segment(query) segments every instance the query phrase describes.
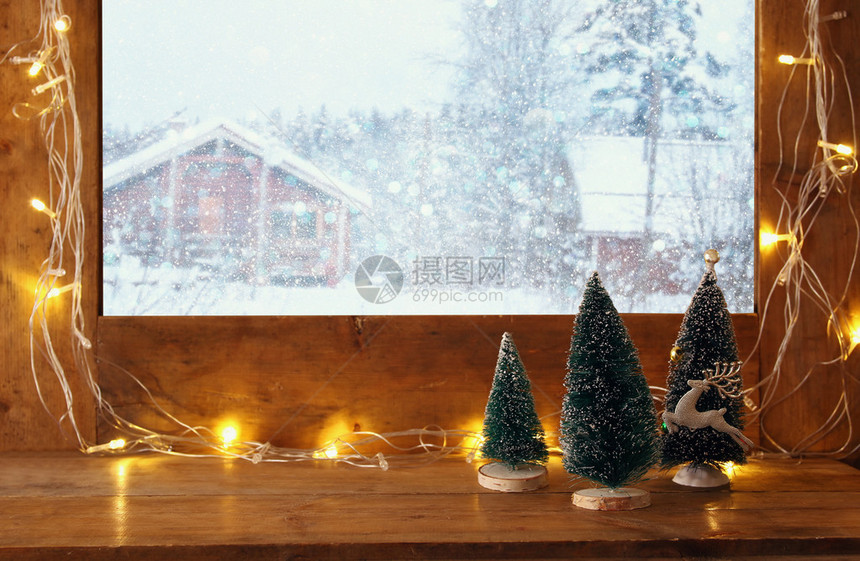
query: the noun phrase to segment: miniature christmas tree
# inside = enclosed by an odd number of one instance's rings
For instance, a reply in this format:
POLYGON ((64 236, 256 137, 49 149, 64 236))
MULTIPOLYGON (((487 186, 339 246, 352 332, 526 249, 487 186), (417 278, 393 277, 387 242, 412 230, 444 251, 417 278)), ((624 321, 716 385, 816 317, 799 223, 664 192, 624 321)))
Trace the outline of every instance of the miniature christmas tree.
POLYGON ((668 390, 663 417, 667 431, 662 444, 661 466, 667 469, 680 464, 689 464, 689 470, 680 472, 675 480, 680 483, 697 486, 714 486, 727 484, 729 479, 720 473, 724 462, 745 463, 745 451, 752 443, 742 433, 743 425, 740 365, 733 326, 722 291, 718 286, 714 266, 720 257, 714 249, 705 253, 706 271, 684 316, 677 339, 670 355, 668 390), (697 470, 703 470, 699 475, 693 474, 697 470))
POLYGON ((548 453, 544 438, 544 431, 536 412, 529 380, 510 333, 504 333, 501 343, 492 386, 485 412, 481 450, 483 457, 497 459, 497 463, 483 466, 479 472, 479 482, 486 487, 508 491, 523 491, 538 488, 546 484, 545 468, 541 467, 548 459, 548 453))
POLYGON ((483 456, 503 462, 513 469, 523 463, 544 464, 548 459, 548 453, 544 438, 544 430, 536 412, 529 379, 510 333, 504 333, 501 344, 492 386, 486 408, 483 429, 484 440, 481 449, 483 456))
MULTIPOLYGON (((575 323, 565 380, 566 394, 563 401, 560 442, 564 454, 563 463, 566 470, 616 491, 641 479, 658 458, 659 445, 656 412, 646 379, 643 374, 637 351, 609 295, 595 272, 588 282, 575 323)), ((574 503, 591 508, 604 508, 577 503, 577 492, 574 496, 574 503)), ((627 507, 648 506, 646 503, 627 507)))

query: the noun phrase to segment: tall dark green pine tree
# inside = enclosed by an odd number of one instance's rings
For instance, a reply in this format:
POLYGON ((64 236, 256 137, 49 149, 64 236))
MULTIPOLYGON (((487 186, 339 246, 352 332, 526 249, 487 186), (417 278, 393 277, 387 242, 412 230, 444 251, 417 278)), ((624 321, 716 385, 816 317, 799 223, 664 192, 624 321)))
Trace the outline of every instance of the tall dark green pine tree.
POLYGON ((566 394, 563 401, 560 437, 564 466, 567 471, 614 489, 632 484, 641 479, 658 458, 659 444, 656 412, 636 349, 609 295, 595 272, 589 279, 575 323, 565 379, 566 394))
MULTIPOLYGON (((738 353, 732 321, 722 292, 718 285, 715 272, 710 266, 701 281, 684 316, 670 361, 665 408, 673 413, 681 397, 691 390, 688 380, 701 380, 705 378, 704 371, 715 367, 715 363, 732 363, 738 361, 738 353)), ((680 425, 677 432, 669 432, 663 437, 661 467, 668 469, 676 465, 689 463, 692 467, 709 466, 722 470, 721 464, 729 461, 739 464, 745 462, 745 451, 729 434, 707 427, 692 430, 680 425)), ((724 396, 713 390, 702 393, 696 404, 697 411, 727 409, 723 417, 728 424, 742 430, 744 425, 742 413, 743 399, 724 396)))
POLYGON ((535 409, 534 401, 529 380, 510 333, 504 333, 501 344, 492 386, 485 412, 483 427, 484 440, 481 446, 482 456, 508 464, 512 469, 521 464, 544 464, 548 459, 548 453, 544 438, 544 430, 535 409))

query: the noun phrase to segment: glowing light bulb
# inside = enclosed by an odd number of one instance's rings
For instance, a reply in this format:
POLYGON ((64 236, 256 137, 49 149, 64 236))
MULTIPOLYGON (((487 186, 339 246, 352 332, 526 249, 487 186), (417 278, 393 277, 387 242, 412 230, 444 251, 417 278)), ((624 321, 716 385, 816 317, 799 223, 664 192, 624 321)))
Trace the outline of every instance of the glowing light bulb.
POLYGON ((86 449, 86 453, 90 454, 98 452, 111 451, 116 451, 125 448, 127 443, 124 439, 120 438, 103 444, 90 446, 86 449))
POLYGON ((473 431, 474 435, 463 440, 464 449, 470 450, 469 451, 466 457, 466 462, 471 463, 480 452, 483 445, 486 439, 480 431, 473 431))
POLYGON ((844 155, 849 156, 853 154, 853 148, 847 145, 843 144, 836 144, 819 140, 817 145, 820 147, 829 149, 835 151, 840 154, 844 155))
POLYGON ((791 55, 784 54, 778 56, 778 62, 783 64, 790 65, 802 64, 811 65, 814 63, 813 59, 807 58, 797 58, 791 55))
POLYGON ((762 231, 760 234, 760 247, 767 247, 776 243, 780 241, 789 241, 793 238, 792 234, 777 234, 772 232, 762 231))
POLYGON ((221 431, 220 435, 222 440, 223 446, 227 447, 238 438, 238 430, 235 426, 229 425, 224 427, 221 431))
POLYGON ((778 241, 779 236, 772 232, 760 232, 760 246, 765 247, 774 244, 778 241))
POLYGON ((56 213, 47 207, 43 202, 35 198, 31 200, 31 205, 34 209, 47 215, 52 218, 56 218, 56 213))
POLYGON ((332 444, 321 448, 314 451, 312 455, 313 459, 332 459, 338 457, 338 451, 336 445, 332 444))
POLYGON ((53 298, 70 291, 75 287, 75 283, 71 284, 65 285, 61 287, 56 287, 49 290, 46 296, 48 298, 53 298))
MULTIPOLYGON (((859 344, 860 346, 860 324, 859 326, 854 327, 850 335, 850 342, 849 349, 847 354, 850 355, 859 344)), ((847 356, 845 358, 847 361, 847 356)))
POLYGON ((39 74, 53 51, 53 47, 52 47, 38 53, 38 57, 28 57, 24 59, 19 58, 18 61, 21 62, 27 61, 32 63, 28 71, 30 76, 35 76, 39 74))
POLYGON ((70 28, 71 22, 69 16, 63 15, 54 22, 54 29, 61 33, 66 31, 70 28))

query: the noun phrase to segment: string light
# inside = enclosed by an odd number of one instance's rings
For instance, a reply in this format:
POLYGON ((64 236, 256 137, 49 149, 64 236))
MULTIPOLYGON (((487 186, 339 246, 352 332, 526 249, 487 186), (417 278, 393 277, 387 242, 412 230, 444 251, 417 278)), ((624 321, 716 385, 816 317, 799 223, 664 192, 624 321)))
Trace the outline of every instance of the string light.
POLYGON ((466 447, 469 451, 466 458, 466 463, 471 463, 480 452, 480 450, 485 440, 485 438, 482 433, 476 432, 474 437, 466 441, 465 444, 466 447))
POLYGON ((853 150, 850 146, 843 144, 836 144, 819 140, 817 144, 820 147, 835 151, 840 154, 850 156, 853 154, 853 150))
POLYGON ((103 444, 90 446, 84 451, 88 454, 111 451, 112 452, 119 451, 125 448, 127 443, 126 443, 125 439, 119 438, 103 444))
POLYGON ((60 287, 56 287, 49 290, 46 296, 48 298, 54 298, 62 294, 70 291, 74 289, 75 284, 70 284, 60 287))
POLYGON ((54 21, 54 26, 55 30, 62 33, 68 31, 71 25, 71 20, 68 15, 64 15, 54 21))
POLYGON ((39 74, 43 67, 43 65, 40 61, 36 60, 38 61, 34 61, 28 71, 29 75, 34 77, 39 74))
POLYGON ((28 70, 28 74, 32 77, 37 76, 47 64, 50 57, 53 52, 53 48, 45 48, 37 56, 33 57, 20 58, 16 57, 12 62, 21 64, 19 63, 31 62, 31 65, 28 70))
POLYGON ((237 440, 239 433, 238 429, 232 425, 228 425, 223 427, 220 433, 222 444, 226 449, 228 447, 237 440))
POLYGON ((854 327, 851 333, 850 338, 850 344, 848 352, 849 356, 859 344, 860 346, 860 324, 859 326, 854 327))
POLYGON ((827 16, 821 17, 819 21, 821 22, 834 21, 844 19, 848 17, 848 12, 844 10, 839 10, 841 11, 836 11, 827 16))
MULTIPOLYGON (((65 92, 54 91, 48 103, 41 108, 23 102, 13 105, 12 112, 16 117, 26 120, 40 117, 38 124, 47 150, 47 185, 52 209, 38 199, 31 200, 32 207, 51 218, 52 241, 47 256, 42 263, 35 289, 35 297, 29 321, 31 372, 38 397, 43 407, 53 416, 64 431, 69 427, 81 451, 89 453, 100 451, 126 451, 124 440, 100 445, 91 445, 78 426, 71 385, 66 374, 68 366, 62 364, 52 336, 52 327, 48 319, 47 295, 54 290, 57 277, 65 274, 63 264, 71 261, 75 264, 73 281, 64 287, 59 287, 54 294, 71 290, 73 294, 68 310, 71 354, 75 368, 93 396, 99 396, 100 392, 91 362, 92 358, 87 352, 93 345, 84 334, 87 330, 81 304, 80 292, 74 289, 81 284, 85 229, 81 201, 81 181, 83 156, 80 121, 77 113, 69 42, 65 34, 57 31, 54 22, 64 17, 58 0, 42 0, 41 5, 41 20, 38 35, 32 40, 41 43, 35 55, 19 57, 11 62, 30 64, 29 75, 45 75, 46 83, 34 87, 31 93, 35 96, 65 84, 65 92), (46 363, 59 387, 64 409, 61 415, 55 415, 43 394, 42 379, 36 365, 46 363)), ((13 45, 7 53, 20 46, 13 45)))
POLYGON ((338 451, 336 445, 332 445, 327 447, 323 450, 323 455, 325 458, 332 459, 338 457, 338 451))
MULTIPOLYGON (((760 333, 752 353, 758 349, 765 327, 772 331, 776 322, 768 320, 772 298, 779 287, 784 287, 784 332, 769 373, 763 373, 760 382, 745 390, 746 397, 759 391, 759 407, 751 409, 751 417, 758 420, 763 441, 770 443, 779 454, 788 456, 815 455, 842 458, 860 451, 852 425, 852 395, 845 390, 853 376, 845 367, 845 362, 855 345, 853 331, 846 323, 844 310, 854 281, 855 266, 860 255, 860 222, 851 199, 851 184, 843 181, 843 177, 857 171, 858 164, 850 145, 827 143, 829 122, 833 113, 832 101, 843 96, 847 99, 848 112, 842 116, 849 130, 855 130, 852 97, 845 65, 837 53, 823 56, 821 22, 843 19, 848 14, 839 12, 821 18, 819 0, 806 0, 804 15, 807 58, 779 57, 783 64, 808 64, 806 92, 811 92, 813 98, 804 106, 812 109, 819 132, 818 146, 824 149, 823 153, 813 152, 811 165, 805 162, 791 162, 791 177, 778 183, 777 179, 787 163, 781 159, 771 185, 777 192, 782 204, 775 230, 789 232, 789 247, 784 264, 772 287, 766 294, 760 315, 760 333), (821 382, 842 388, 828 416, 821 426, 792 443, 782 442, 769 432, 768 417, 781 404, 800 391, 810 379, 826 375, 838 378, 821 382), (836 290, 825 285, 803 252, 804 238, 815 231, 825 200, 837 194, 847 197, 838 204, 848 215, 848 225, 853 227, 853 244, 838 244, 839 252, 852 251, 846 278, 840 279, 830 273, 827 284, 836 284, 836 290), (801 320, 801 311, 808 303, 827 317, 827 338, 836 337, 840 356, 815 354, 817 349, 808 349, 807 354, 814 357, 807 366, 793 360, 799 378, 792 387, 784 387, 783 364, 791 354, 794 332, 801 320), (820 442, 836 431, 841 431, 841 443, 821 451, 820 442), (808 170, 798 183, 794 170, 808 166, 808 170), (845 88, 838 94, 833 90, 837 85, 845 88), (833 60, 834 67, 824 62, 833 60)), ((780 142, 780 154, 785 154, 781 131, 781 114, 789 89, 790 81, 777 111, 777 136, 780 142)), ((759 239, 763 247, 781 240, 777 234, 768 232, 759 239)), ((827 404, 817 401, 814 406, 827 415, 827 404)), ((822 354, 828 346, 820 345, 822 354)))
POLYGON ((781 241, 790 241, 794 239, 794 236, 791 234, 777 234, 773 232, 763 231, 760 234, 760 247, 767 247, 775 244, 781 241))
POLYGON ((34 61, 33 62, 28 71, 28 74, 33 77, 37 76, 41 71, 44 67, 44 59, 40 57, 40 58, 34 61))
POLYGON ((24 57, 18 56, 14 56, 9 59, 10 64, 31 64, 39 59, 38 57, 30 56, 24 57))
POLYGON ((798 58, 787 54, 783 54, 778 56, 778 62, 782 64, 789 65, 814 65, 814 60, 810 58, 798 58))
POLYGON ((31 91, 32 95, 36 96, 41 94, 50 89, 55 87, 59 85, 66 80, 66 76, 58 76, 45 83, 35 87, 31 91))
POLYGON ((34 209, 47 215, 52 219, 56 219, 57 217, 56 213, 45 205, 41 200, 35 198, 31 200, 31 205, 34 209))

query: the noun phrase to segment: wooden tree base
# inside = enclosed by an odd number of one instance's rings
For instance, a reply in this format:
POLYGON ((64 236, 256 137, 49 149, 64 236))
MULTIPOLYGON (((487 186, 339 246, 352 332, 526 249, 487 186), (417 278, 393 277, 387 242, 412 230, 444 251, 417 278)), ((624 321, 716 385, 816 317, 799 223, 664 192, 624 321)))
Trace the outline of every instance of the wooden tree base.
POLYGON ((688 465, 679 469, 672 481, 681 485, 700 488, 711 488, 728 487, 730 483, 729 478, 722 472, 714 467, 705 465, 695 467, 688 465))
POLYGON ((506 464, 494 462, 480 467, 478 471, 478 481, 481 486, 490 489, 505 492, 524 492, 536 490, 548 485, 546 467, 529 464, 520 464, 516 469, 512 469, 506 464))
POLYGON ((648 507, 651 503, 650 492, 635 488, 621 488, 613 490, 608 488, 581 489, 573 493, 572 501, 575 506, 591 510, 612 511, 618 511, 631 510, 648 507))

